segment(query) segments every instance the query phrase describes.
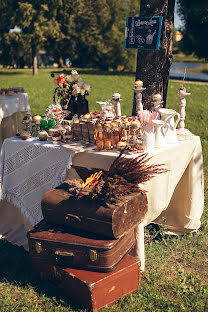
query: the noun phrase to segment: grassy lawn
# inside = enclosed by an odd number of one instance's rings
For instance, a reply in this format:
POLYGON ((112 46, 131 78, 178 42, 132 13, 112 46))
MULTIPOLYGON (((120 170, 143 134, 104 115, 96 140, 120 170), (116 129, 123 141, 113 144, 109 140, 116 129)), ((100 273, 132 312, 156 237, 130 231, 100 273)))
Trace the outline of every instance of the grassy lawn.
MULTIPOLYGON (((208 127, 208 115, 207 104, 208 84, 184 83, 186 90, 192 94, 187 98, 186 115, 186 127, 201 138, 203 150, 205 182, 205 209, 201 220, 202 224, 200 229, 197 233, 184 235, 177 237, 169 237, 164 235, 161 229, 154 228, 150 226, 146 227, 145 234, 146 269, 142 276, 142 285, 141 289, 132 294, 121 299, 115 304, 100 311, 125 312, 143 311, 160 312, 208 312, 208 306, 208 184, 208 143, 207 139, 208 127)), ((41 312, 52 311, 56 312, 83 311, 53 285, 39 279, 39 277, 32 269, 28 253, 21 247, 13 246, 6 242, 0 241, 0 312, 41 312)), ((23 87, 28 94, 32 112, 41 114, 52 102, 52 96, 54 88, 53 80, 50 76, 50 70, 40 70, 37 76, 33 78, 31 70, 0 70, 0 87, 23 87)), ((121 105, 123 114, 131 115, 133 95, 132 87, 134 80, 134 75, 126 74, 100 73, 96 71, 78 70, 82 78, 91 84, 92 89, 88 98, 90 109, 98 108, 96 101, 101 101, 111 97, 113 92, 121 93, 122 100, 121 105)), ((179 97, 175 94, 182 83, 170 80, 166 107, 178 110, 179 97)))
POLYGON ((177 52, 176 50, 174 55, 173 53, 173 61, 176 62, 188 62, 201 63, 206 62, 204 58, 200 58, 200 59, 193 54, 189 55, 184 54, 183 52, 177 52))

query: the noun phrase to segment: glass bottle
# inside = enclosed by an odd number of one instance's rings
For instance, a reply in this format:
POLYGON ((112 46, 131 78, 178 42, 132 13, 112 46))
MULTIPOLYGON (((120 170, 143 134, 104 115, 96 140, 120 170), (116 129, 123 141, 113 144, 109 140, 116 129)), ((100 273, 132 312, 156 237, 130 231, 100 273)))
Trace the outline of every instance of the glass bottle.
POLYGON ((31 132, 31 123, 32 119, 30 115, 28 114, 25 116, 24 117, 22 121, 22 130, 27 132, 31 132))
POLYGON ((36 122, 33 120, 32 119, 31 132, 32 137, 36 137, 36 122))
POLYGON ((112 136, 111 125, 112 124, 108 123, 104 125, 104 147, 106 150, 110 150, 112 145, 112 136))
POLYGON ((43 130, 48 131, 48 121, 45 115, 41 115, 42 120, 41 118, 41 120, 40 129, 43 130))
POLYGON ((119 141, 119 129, 117 124, 115 123, 113 123, 112 126, 112 145, 115 149, 116 148, 119 141))
POLYGON ((104 147, 104 140, 103 133, 103 129, 101 124, 99 124, 97 125, 96 138, 96 147, 98 150, 102 150, 104 147))

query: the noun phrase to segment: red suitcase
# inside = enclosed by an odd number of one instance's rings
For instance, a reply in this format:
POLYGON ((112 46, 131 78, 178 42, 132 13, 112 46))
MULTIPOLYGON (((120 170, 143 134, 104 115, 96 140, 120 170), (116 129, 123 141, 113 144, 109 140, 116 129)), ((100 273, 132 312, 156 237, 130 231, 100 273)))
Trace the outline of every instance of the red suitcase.
POLYGON ((141 287, 140 264, 135 259, 129 255, 126 255, 116 268, 116 269, 108 273, 90 272, 92 271, 79 270, 71 268, 64 268, 43 262, 34 258, 32 262, 34 269, 39 272, 42 277, 53 282, 75 301, 83 307, 91 311, 94 310, 98 310, 107 305, 109 305, 115 302, 120 298, 134 292, 141 287))
POLYGON ((133 246, 135 242, 135 237, 133 229, 120 239, 111 240, 103 236, 87 232, 79 231, 72 229, 67 229, 67 231, 62 227, 52 226, 43 221, 41 222, 28 232, 29 249, 30 255, 34 258, 38 258, 44 261, 56 264, 69 266, 103 272, 107 272, 112 271, 133 246))

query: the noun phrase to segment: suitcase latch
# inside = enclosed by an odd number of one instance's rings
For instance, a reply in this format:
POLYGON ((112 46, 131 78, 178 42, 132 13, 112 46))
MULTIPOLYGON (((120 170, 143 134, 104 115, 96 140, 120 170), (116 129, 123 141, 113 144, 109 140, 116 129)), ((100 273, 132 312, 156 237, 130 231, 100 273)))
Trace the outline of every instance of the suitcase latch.
POLYGON ((93 262, 97 260, 97 252, 94 250, 90 250, 89 253, 90 260, 93 262))
POLYGON ((42 252, 42 247, 41 242, 35 242, 35 247, 36 251, 38 254, 42 252))

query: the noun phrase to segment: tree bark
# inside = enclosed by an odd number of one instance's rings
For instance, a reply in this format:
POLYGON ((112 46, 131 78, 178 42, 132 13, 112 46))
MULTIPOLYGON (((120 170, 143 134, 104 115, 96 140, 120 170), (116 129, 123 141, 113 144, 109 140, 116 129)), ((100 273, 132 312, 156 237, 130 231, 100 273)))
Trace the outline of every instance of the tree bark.
POLYGON ((62 57, 60 54, 59 59, 59 68, 63 68, 64 66, 64 62, 62 57))
MULTIPOLYGON (((161 35, 160 44, 159 50, 138 50, 137 58, 136 79, 142 80, 144 84, 142 85, 147 89, 143 91, 143 105, 144 109, 152 109, 152 93, 160 93, 163 97, 163 106, 166 107, 166 101, 168 85, 170 67, 172 63, 172 46, 173 40, 174 18, 174 12, 175 0, 141 0, 140 16, 163 16, 161 35)), ((134 101, 133 106, 132 115, 136 115, 136 102, 134 96, 134 101)))
POLYGON ((33 75, 36 75, 38 73, 38 69, 37 54, 37 50, 36 46, 32 46, 32 55, 33 69, 33 75))

